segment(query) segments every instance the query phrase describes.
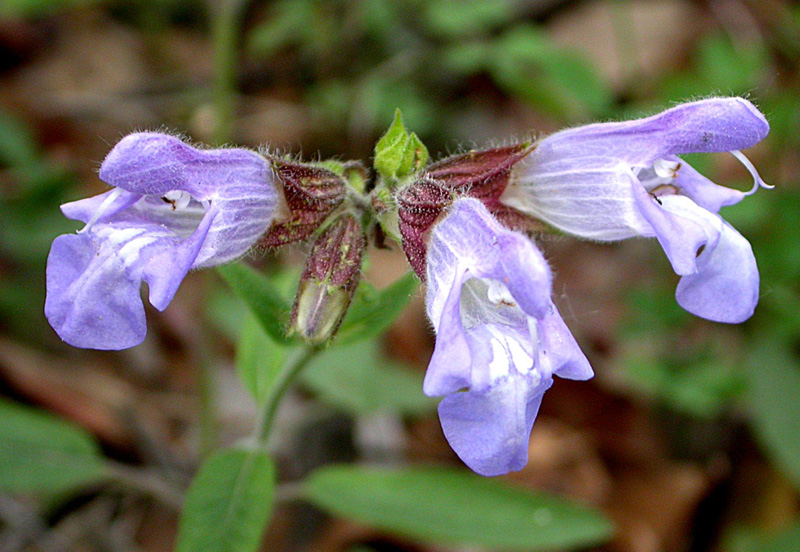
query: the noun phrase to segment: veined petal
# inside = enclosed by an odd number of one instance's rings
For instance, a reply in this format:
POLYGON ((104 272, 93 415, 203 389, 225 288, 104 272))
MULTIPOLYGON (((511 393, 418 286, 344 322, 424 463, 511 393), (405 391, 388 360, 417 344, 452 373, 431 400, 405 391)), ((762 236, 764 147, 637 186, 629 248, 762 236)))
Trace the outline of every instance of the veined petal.
POLYGON ((428 250, 426 307, 437 334, 435 350, 425 380, 425 394, 447 394, 438 407, 442 428, 453 449, 470 468, 483 475, 497 475, 520 469, 525 465, 531 429, 544 393, 551 385, 553 373, 579 379, 591 377, 591 369, 551 301, 551 275, 543 256, 529 240, 520 234, 503 228, 477 199, 460 199, 449 208, 444 219, 433 228, 428 250))
POLYGON ((672 265, 674 271, 680 275, 697 273, 697 251, 703 246, 716 241, 718 234, 713 225, 706 224, 704 219, 688 216, 692 211, 683 208, 691 209, 691 206, 696 206, 689 197, 673 195, 662 196, 657 199, 640 187, 636 186, 633 189, 641 212, 650 224, 653 233, 644 235, 655 235, 672 265))
POLYGON ((544 373, 554 374, 562 378, 576 380, 587 380, 593 377, 593 371, 589 362, 583 353, 575 339, 563 320, 555 305, 551 303, 551 307, 546 315, 538 323, 539 347, 539 360, 540 370, 544 373))
POLYGON ((131 347, 140 343, 144 339, 146 328, 144 310, 140 294, 141 274, 142 266, 152 254, 170 245, 160 237, 149 234, 143 228, 117 228, 99 227, 100 232, 62 235, 54 240, 47 262, 47 292, 45 312, 49 322, 63 340, 74 346, 85 348, 113 350, 131 347))
POLYGON ((212 207, 204 216, 200 224, 191 236, 182 242, 177 243, 150 258, 143 270, 142 279, 149 285, 149 301, 158 310, 163 311, 172 300, 178 288, 188 272, 194 265, 199 252, 205 241, 214 219, 218 213, 217 207, 212 207))
POLYGON ((682 276, 676 290, 676 301, 685 309, 695 315, 714 321, 728 323, 740 323, 751 317, 759 299, 759 276, 755 258, 749 242, 739 233, 722 219, 698 206, 684 202, 678 203, 668 197, 663 200, 665 209, 671 210, 682 217, 692 217, 700 223, 704 223, 710 234, 715 234, 715 239, 708 242, 698 257, 696 272, 682 276))
MULTIPOLYGON (((655 170, 665 160, 677 165, 681 153, 733 151, 753 146, 768 134, 769 126, 764 117, 750 102, 741 98, 712 98, 680 105, 653 116, 637 120, 594 124, 561 131, 539 141, 533 151, 514 166, 509 184, 499 200, 504 204, 545 222, 565 232, 584 238, 605 241, 652 235, 652 230, 640 211, 631 183, 636 183, 648 190, 660 183, 674 185, 700 205, 713 212, 741 200, 745 193, 716 186, 683 162, 674 180, 655 170), (649 174, 660 177, 652 183, 649 174)), ((762 183, 752 167, 748 166, 758 185, 762 183)))
POLYGON ((455 392, 469 385, 472 361, 470 351, 461 322, 459 310, 462 283, 464 275, 464 271, 454 270, 450 272, 450 279, 442 278, 437 272, 435 281, 429 278, 427 298, 428 311, 437 333, 435 348, 424 379, 423 390, 427 396, 440 396, 455 392), (430 307, 434 303, 441 303, 441 307, 430 307), (432 313, 438 315, 434 319, 432 313))
POLYGON ((500 199, 502 203, 545 222, 565 232, 599 241, 612 241, 633 237, 647 232, 649 225, 641 216, 631 190, 633 185, 638 185, 638 180, 627 164, 611 159, 598 159, 596 166, 579 157, 548 160, 535 151, 522 162, 518 163, 513 170, 512 184, 508 187, 500 199))
POLYGON ((275 179, 270 162, 254 152, 242 149, 226 149, 202 150, 189 146, 176 137, 159 133, 134 133, 121 140, 107 156, 100 169, 100 177, 113 186, 135 193, 152 196, 137 203, 132 213, 140 212, 141 216, 149 220, 157 217, 168 226, 179 223, 184 209, 172 209, 166 204, 159 204, 158 198, 175 191, 188 192, 195 201, 189 211, 197 226, 205 209, 197 213, 200 203, 217 205, 218 212, 197 255, 193 268, 213 266, 235 260, 251 248, 269 227, 277 209, 279 199, 275 179))
POLYGON ((522 469, 527 462, 530 433, 544 393, 552 383, 551 379, 532 381, 529 375, 515 375, 504 379, 484 392, 467 391, 450 394, 439 405, 438 412, 444 434, 453 449, 467 466, 477 473, 486 476, 495 476, 522 469))
POLYGON ((764 139, 769 131, 769 125, 764 117, 754 105, 741 97, 713 98, 683 104, 646 118, 622 122, 599 123, 561 131, 542 140, 535 151, 540 162, 547 162, 554 158, 602 158, 623 160, 632 166, 649 167, 657 159, 683 153, 724 152, 749 148, 764 139))
POLYGON ((687 163, 682 163, 673 184, 680 189, 682 194, 690 198, 699 206, 713 213, 718 213, 722 207, 734 205, 746 197, 744 192, 718 185, 701 174, 687 163))
POLYGON ((143 195, 120 190, 113 189, 100 195, 71 202, 61 205, 61 211, 67 218, 87 223, 95 217, 102 206, 103 211, 100 217, 96 218, 94 222, 102 222, 127 209, 133 205, 141 199, 143 195))
POLYGON ((271 180, 271 166, 266 159, 252 151, 237 148, 202 150, 190 146, 174 136, 160 133, 144 132, 129 134, 114 146, 102 164, 99 173, 100 178, 111 185, 137 194, 161 196, 175 190, 186 191, 199 201, 215 198, 218 189, 231 185, 242 185, 257 188, 266 186, 271 180))
POLYGON ((189 146, 173 136, 157 133, 135 133, 121 140, 111 151, 101 166, 100 177, 114 187, 108 193, 63 205, 62 211, 69 217, 86 222, 86 226, 75 236, 63 236, 55 240, 48 263, 47 317, 61 337, 73 345, 91 348, 120 349, 139 344, 146 330, 139 289, 143 279, 149 284, 151 304, 161 310, 167 307, 188 270, 232 261, 246 253, 269 228, 278 206, 279 193, 270 162, 259 154, 243 149, 202 150, 189 146))
MULTIPOLYGON (((464 198, 455 202, 449 209, 446 217, 434 227, 428 253, 428 280, 437 277, 437 268, 446 264, 438 259, 457 259, 461 266, 466 266, 470 277, 500 279, 524 312, 533 315, 542 315, 549 306, 549 291, 552 277, 545 259, 535 246, 523 235, 505 228, 496 221, 480 201, 470 198, 464 198)), ((436 305, 436 298, 432 297, 430 305, 436 305)), ((429 312, 429 316, 434 320, 434 313, 429 312)))

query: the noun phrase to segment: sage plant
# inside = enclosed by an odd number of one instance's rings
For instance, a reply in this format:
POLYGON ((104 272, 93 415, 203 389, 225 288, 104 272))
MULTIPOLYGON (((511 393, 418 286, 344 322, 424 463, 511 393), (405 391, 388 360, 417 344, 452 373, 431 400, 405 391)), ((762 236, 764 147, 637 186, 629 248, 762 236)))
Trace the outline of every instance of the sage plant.
POLYGON ((758 301, 759 277, 750 243, 718 214, 766 185, 740 150, 756 145, 770 131, 766 119, 748 100, 732 97, 693 101, 640 120, 594 124, 562 131, 535 141, 464 153, 430 164, 423 142, 405 130, 399 116, 376 146, 373 176, 358 163, 333 161, 311 163, 237 148, 205 150, 193 147, 171 135, 137 132, 117 143, 101 166, 100 177, 112 187, 105 194, 63 205, 63 214, 86 224, 79 232, 56 238, 48 258, 46 316, 57 333, 71 346, 120 350, 142 342, 146 327, 139 285, 148 283, 150 304, 165 310, 188 271, 236 261, 253 248, 275 249, 299 242, 312 243, 287 330, 316 348, 332 341, 357 289, 368 242, 383 247, 399 244, 426 290, 426 310, 437 339, 421 392, 444 397, 438 408, 444 434, 459 457, 478 474, 497 475, 523 468, 527 461, 530 432, 545 392, 555 376, 583 381, 593 376, 592 368, 552 301, 553 274, 534 240, 540 232, 560 232, 591 241, 613 241, 639 237, 657 238, 679 278, 675 299, 689 312, 716 322, 737 323, 751 317, 758 301), (678 157, 680 153, 732 152, 754 176, 753 190, 742 192, 714 184, 678 157))

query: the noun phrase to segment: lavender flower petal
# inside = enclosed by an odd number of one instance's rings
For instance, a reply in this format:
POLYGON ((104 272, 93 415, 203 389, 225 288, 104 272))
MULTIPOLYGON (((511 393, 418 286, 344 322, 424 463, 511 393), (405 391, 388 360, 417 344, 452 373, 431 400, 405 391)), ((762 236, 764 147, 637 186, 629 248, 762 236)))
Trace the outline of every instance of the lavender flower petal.
POLYGON ((439 405, 439 415, 444 433, 456 453, 472 470, 484 475, 497 475, 522 468, 526 462, 529 435, 544 392, 551 386, 553 374, 579 379, 591 377, 591 368, 566 327, 551 300, 551 275, 543 256, 527 238, 502 227, 477 199, 461 199, 451 206, 445 218, 434 227, 428 252, 426 307, 437 334, 435 350, 426 375, 424 390, 428 395, 448 395, 439 405))
POLYGON ((142 229, 104 228, 112 235, 80 234, 63 235, 54 240, 47 262, 47 290, 45 313, 50 323, 62 339, 76 347, 100 349, 121 349, 136 345, 144 339, 146 328, 145 315, 139 291, 141 267, 153 247, 160 249, 168 246, 164 242, 156 242, 142 229))
POLYGON ((675 214, 675 219, 690 220, 706 229, 708 236, 703 248, 696 260, 697 270, 682 276, 676 291, 676 299, 683 308, 696 315, 714 321, 728 323, 740 323, 752 316, 759 298, 759 276, 755 258, 749 242, 722 219, 694 204, 687 198, 679 196, 666 196, 661 199, 664 209, 675 214))

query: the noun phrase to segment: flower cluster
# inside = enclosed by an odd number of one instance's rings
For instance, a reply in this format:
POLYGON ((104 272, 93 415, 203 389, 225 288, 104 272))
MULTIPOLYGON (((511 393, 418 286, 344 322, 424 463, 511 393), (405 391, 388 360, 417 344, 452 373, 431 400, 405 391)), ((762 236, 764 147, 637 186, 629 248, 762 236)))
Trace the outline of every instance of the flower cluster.
POLYGON ((357 286, 368 235, 381 246, 384 238, 398 236, 412 268, 426 284, 426 309, 437 338, 424 383, 425 394, 444 397, 438 408, 442 428, 453 449, 470 468, 483 475, 499 475, 526 465, 530 432, 545 391, 553 384, 553 375, 576 380, 590 379, 593 370, 552 302, 552 272, 530 236, 550 228, 585 240, 612 241, 636 237, 657 238, 679 278, 675 299, 687 311, 715 322, 738 323, 750 318, 758 301, 759 275, 749 242, 719 216, 719 211, 767 185, 740 151, 761 141, 770 129, 764 117, 749 101, 739 98, 713 98, 680 105, 654 116, 633 121, 595 124, 561 131, 535 142, 465 153, 428 165, 425 147, 396 120, 376 151, 377 181, 368 183, 363 170, 348 171, 345 164, 304 164, 240 149, 200 150, 164 133, 136 133, 118 142, 101 166, 100 177, 113 188, 102 195, 62 206, 63 213, 86 224, 81 231, 56 238, 48 258, 46 316, 61 337, 73 346, 117 350, 141 343, 146 330, 140 286, 148 283, 150 304, 163 311, 189 270, 235 261, 254 246, 277 247, 298 241, 313 240, 292 314, 292 330, 308 342, 321 343, 333 337, 357 286), (682 153, 732 152, 754 176, 754 188, 746 193, 716 185, 678 157, 682 153))

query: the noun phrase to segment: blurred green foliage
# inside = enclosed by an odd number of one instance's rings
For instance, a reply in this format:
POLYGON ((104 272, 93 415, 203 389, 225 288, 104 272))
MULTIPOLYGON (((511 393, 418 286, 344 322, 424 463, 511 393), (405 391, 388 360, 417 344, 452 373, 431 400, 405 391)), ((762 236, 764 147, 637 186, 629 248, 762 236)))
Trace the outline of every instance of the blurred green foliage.
MULTIPOLYGON (((671 70, 652 80, 614 88, 584 54, 553 42, 542 19, 529 12, 531 3, 508 0, 331 0, 279 0, 253 4, 242 41, 243 66, 259 75, 252 87, 275 88, 308 110, 322 137, 320 148, 325 155, 371 154, 371 144, 389 124, 397 107, 436 157, 447 145, 462 118, 491 104, 500 112, 520 107, 562 127, 595 119, 617 119, 649 112, 679 101, 719 94, 748 96, 766 113, 773 131, 754 157, 766 180, 778 186, 722 211, 727 220, 751 241, 760 267, 763 294, 754 318, 732 328, 699 320, 676 306, 673 295, 676 278, 655 244, 647 277, 619 283, 625 307, 624 322, 614 329, 613 363, 625 391, 709 424, 740 421, 751 430, 767 459, 799 488, 800 474, 800 256, 796 229, 800 216, 800 7, 787 4, 765 32, 743 39, 720 24, 698 37, 687 59, 676 58, 671 70)), ((78 228, 57 210, 77 184, 74 174, 50 157, 35 134, 36 122, 5 108, 0 111, 0 326, 10 337, 41 346, 57 343, 43 317, 45 260, 53 237, 78 228)), ((378 339, 417 286, 410 275, 383 292, 363 285, 341 331, 349 346, 331 349, 312 362, 301 383, 312 395, 354 417, 386 409, 411 417, 429 412, 434 404, 420 393, 420 377, 385 356, 378 339)), ((236 348, 237 374, 257 402, 261 402, 296 343, 283 334, 297 275, 282 280, 239 265, 219 271, 237 294, 217 286, 209 303, 208 316, 236 348)), ((5 491, 71 490, 103 479, 100 449, 85 431, 5 401, 0 404, 0 482, 5 491)), ((208 30, 197 14, 205 12, 205 4, 184 0, 156 3, 23 0, 0 2, 0 19, 43 18, 76 9, 107 10, 144 34, 164 33, 176 25, 194 26, 200 34, 208 30)), ((358 473, 319 473, 309 492, 333 512, 352 508, 355 517, 418 536, 431 528, 402 527, 403 520, 370 519, 371 493, 391 492, 385 499, 402 499, 403 477, 371 490, 358 473), (338 504, 340 487, 351 493, 349 504, 338 504)), ((203 526, 219 522, 218 504, 204 492, 239 479, 246 453, 228 450, 207 463, 190 495, 188 523, 203 526)), ((731 550, 792 551, 799 547, 796 525, 777 535, 744 533, 731 550)), ((743 170, 733 175, 723 155, 686 156, 688 162, 715 181, 742 189, 750 187, 743 170)), ((260 501, 272 493, 272 465, 266 456, 257 457, 258 473, 246 471, 260 501)), ((206 545, 200 530, 182 529, 187 549, 206 545)), ((585 542, 599 542, 607 532, 606 523, 588 513, 596 537, 585 542)), ((270 510, 244 511, 262 525, 270 510)), ((240 540, 249 545, 259 539, 250 526, 240 540)), ((479 482, 477 494, 504 493, 479 482)), ((460 475, 446 491, 460 488, 460 475)))
POLYGON ((28 338, 46 335, 47 330, 43 315, 44 299, 44 262, 52 241, 57 235, 73 230, 76 225, 64 218, 59 209, 75 179, 69 171, 46 158, 33 134, 23 120, 0 109, 0 170, 8 184, 4 184, 0 190, 0 266, 2 270, 0 281, 0 317, 5 330, 18 337, 28 338))
POLYGON ((252 27, 247 35, 247 50, 256 60, 279 59, 285 71, 278 76, 283 83, 298 79, 308 106, 316 113, 320 126, 344 129, 351 134, 372 136, 389 123, 392 112, 399 106, 411 127, 426 138, 426 143, 453 139, 447 132, 448 122, 458 117, 460 111, 471 107, 461 94, 472 78, 487 77, 503 92, 561 120, 574 121, 609 115, 612 101, 611 92, 588 61, 576 53, 555 45, 544 32, 525 18, 523 3, 507 0, 471 0, 455 4, 449 0, 409 0, 397 3, 391 0, 332 1, 286 0, 273 3, 263 22, 252 27))

